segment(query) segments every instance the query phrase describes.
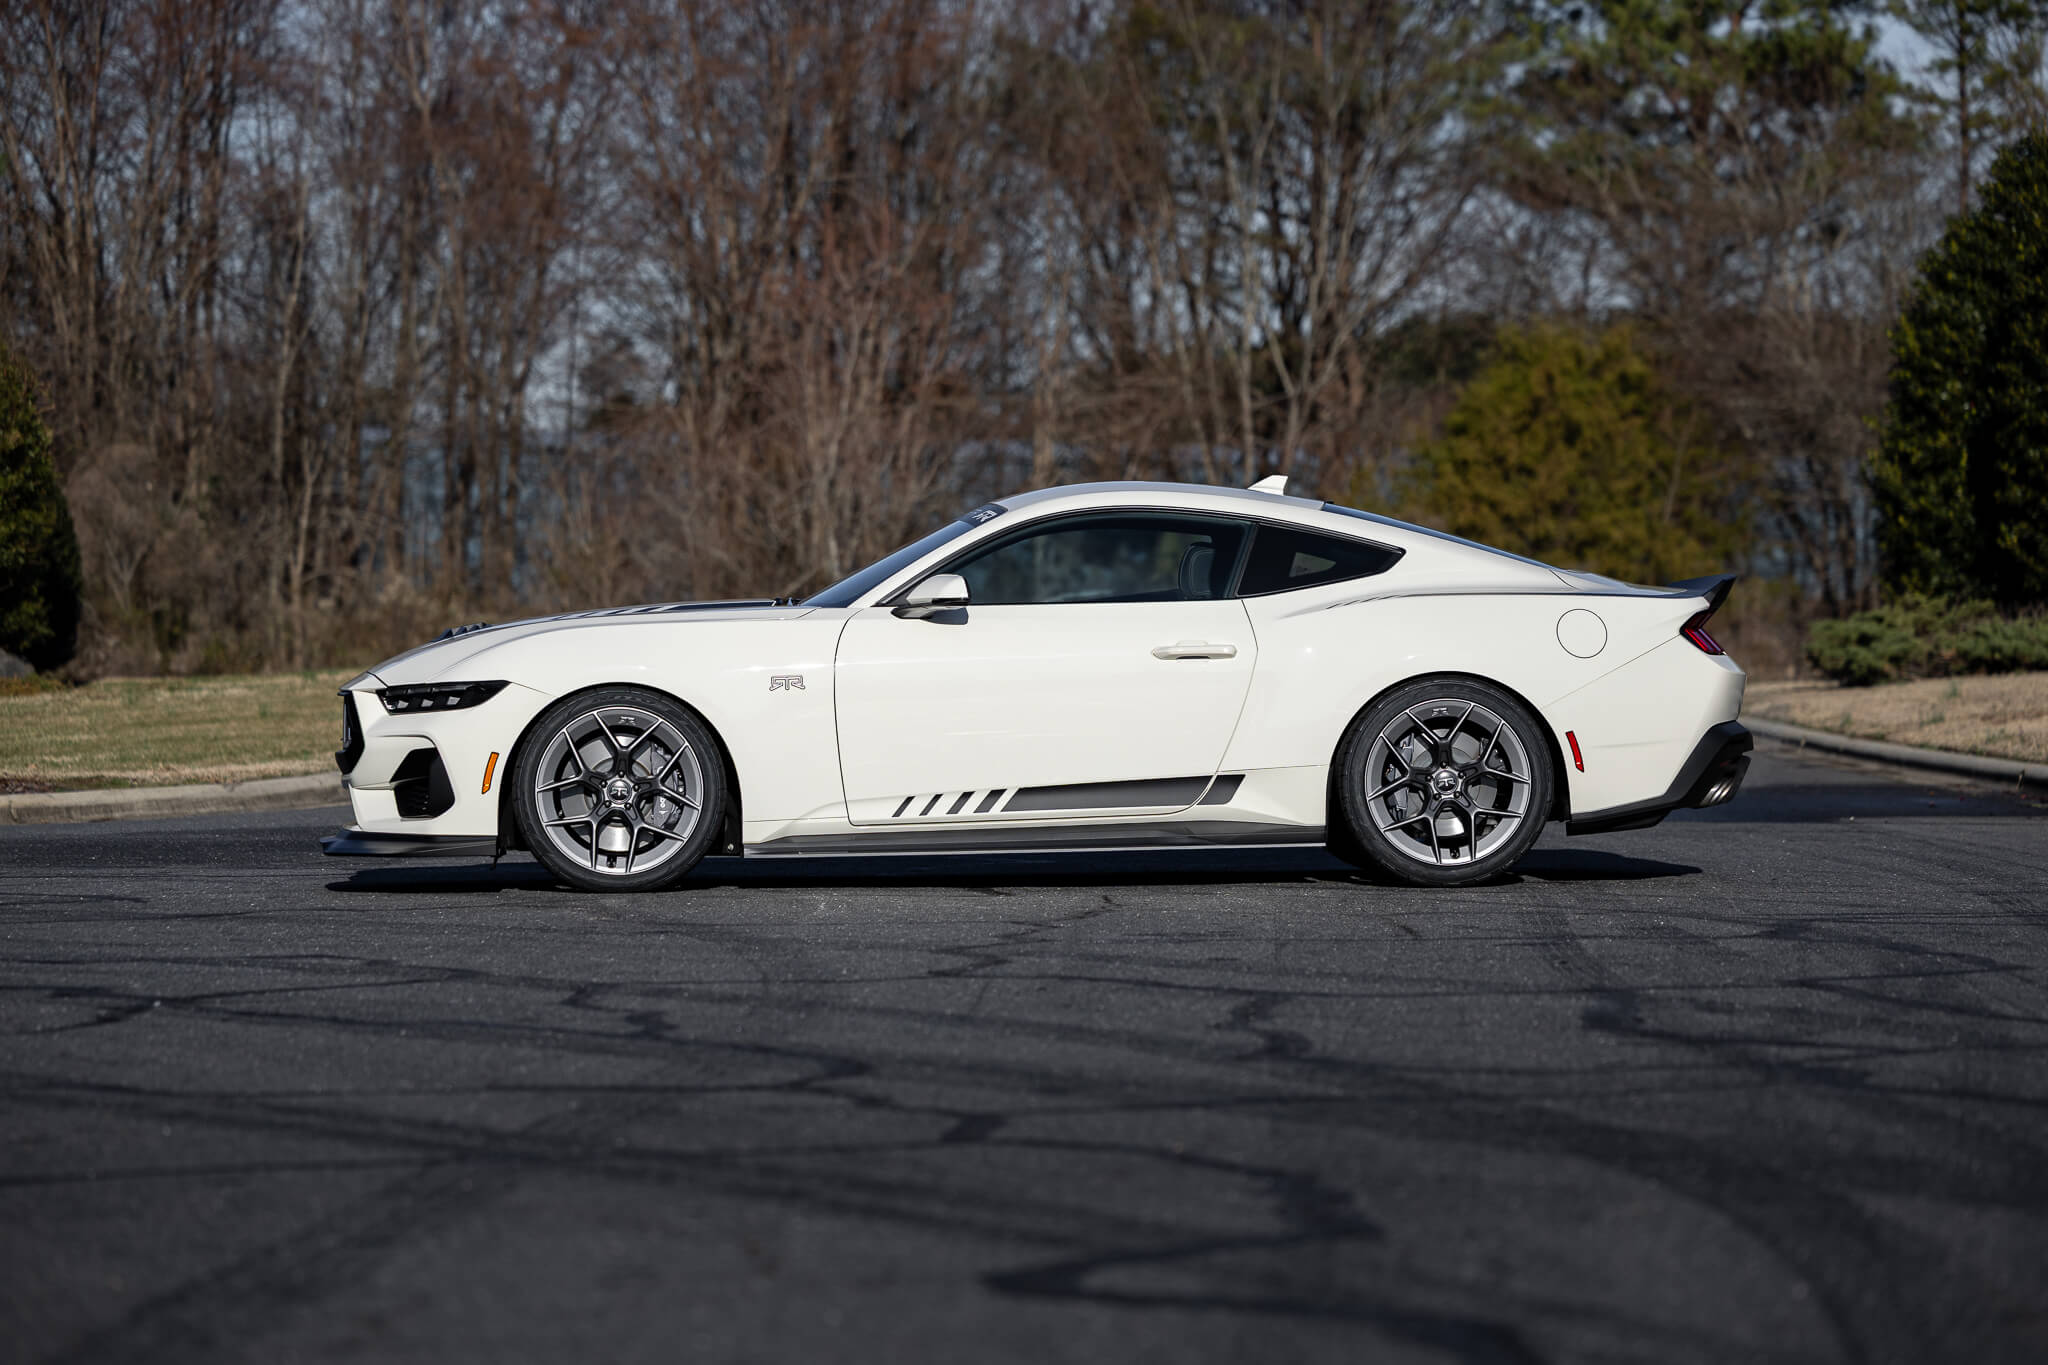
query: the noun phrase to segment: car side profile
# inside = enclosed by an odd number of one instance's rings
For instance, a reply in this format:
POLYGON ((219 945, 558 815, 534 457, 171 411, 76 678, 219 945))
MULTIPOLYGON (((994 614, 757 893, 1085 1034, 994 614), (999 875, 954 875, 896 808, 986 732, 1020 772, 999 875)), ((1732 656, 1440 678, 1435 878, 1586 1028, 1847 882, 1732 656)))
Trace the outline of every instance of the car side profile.
POLYGON ((1508 871, 1553 819, 1577 834, 1647 827, 1674 810, 1732 799, 1746 771, 1750 738, 1737 721, 1745 675, 1705 630, 1732 576, 1648 588, 1564 570, 1389 518, 1288 495, 1277 478, 1245 490, 1161 483, 1107 483, 1048 489, 987 503, 807 600, 656 604, 457 629, 354 678, 343 689, 342 768, 356 824, 322 842, 335 855, 529 851, 564 883, 602 891, 672 887, 705 855, 955 854, 1254 845, 1323 846, 1404 883, 1455 886, 1508 871))

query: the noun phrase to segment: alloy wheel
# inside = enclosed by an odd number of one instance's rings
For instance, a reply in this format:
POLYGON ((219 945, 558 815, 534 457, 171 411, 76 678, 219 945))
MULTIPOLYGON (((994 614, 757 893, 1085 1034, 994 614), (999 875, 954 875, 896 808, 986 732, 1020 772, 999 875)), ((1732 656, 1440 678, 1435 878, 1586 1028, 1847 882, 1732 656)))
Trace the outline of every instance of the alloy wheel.
POLYGON ((1391 719, 1374 738, 1365 760, 1366 807, 1376 829, 1395 850, 1418 862, 1440 866, 1470 865, 1511 842, 1529 816, 1534 779, 1527 745, 1506 718, 1480 702, 1459 698, 1436 698, 1410 706, 1391 719))
POLYGON ((560 853, 597 874, 623 877, 653 870, 680 856, 702 817, 705 769, 695 747, 675 725, 647 709, 612 704, 583 712, 562 725, 550 738, 535 768, 531 799, 546 837, 560 853))

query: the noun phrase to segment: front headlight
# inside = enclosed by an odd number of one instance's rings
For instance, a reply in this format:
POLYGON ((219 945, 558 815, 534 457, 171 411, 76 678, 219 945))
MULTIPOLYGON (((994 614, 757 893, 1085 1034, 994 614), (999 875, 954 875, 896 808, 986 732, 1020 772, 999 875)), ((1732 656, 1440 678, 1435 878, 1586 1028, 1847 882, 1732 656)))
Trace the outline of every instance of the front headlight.
POLYGON ((387 712, 392 714, 465 709, 483 703, 507 686, 507 681, 495 681, 401 685, 380 689, 376 692, 387 712))

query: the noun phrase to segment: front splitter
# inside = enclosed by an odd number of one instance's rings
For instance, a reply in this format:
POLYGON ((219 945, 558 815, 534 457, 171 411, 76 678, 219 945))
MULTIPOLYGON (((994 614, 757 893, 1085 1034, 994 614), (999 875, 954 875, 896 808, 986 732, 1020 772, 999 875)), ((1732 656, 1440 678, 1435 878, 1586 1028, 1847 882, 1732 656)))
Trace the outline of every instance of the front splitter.
POLYGON ((320 841, 323 853, 329 856, 363 856, 380 857, 429 855, 448 856, 495 856, 497 851, 495 836, 438 835, 397 832, 372 832, 350 827, 322 837, 320 841))

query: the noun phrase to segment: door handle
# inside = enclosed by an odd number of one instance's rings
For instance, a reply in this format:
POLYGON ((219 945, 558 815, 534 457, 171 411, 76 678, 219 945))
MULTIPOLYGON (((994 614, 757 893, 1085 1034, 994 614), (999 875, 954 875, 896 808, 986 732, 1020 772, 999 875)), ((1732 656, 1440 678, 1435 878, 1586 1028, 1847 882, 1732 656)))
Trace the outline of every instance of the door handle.
POLYGON ((1164 660, 1197 659, 1226 659, 1235 657, 1238 649, 1232 644, 1195 641, 1182 641, 1174 644, 1154 647, 1151 652, 1154 657, 1164 660))

